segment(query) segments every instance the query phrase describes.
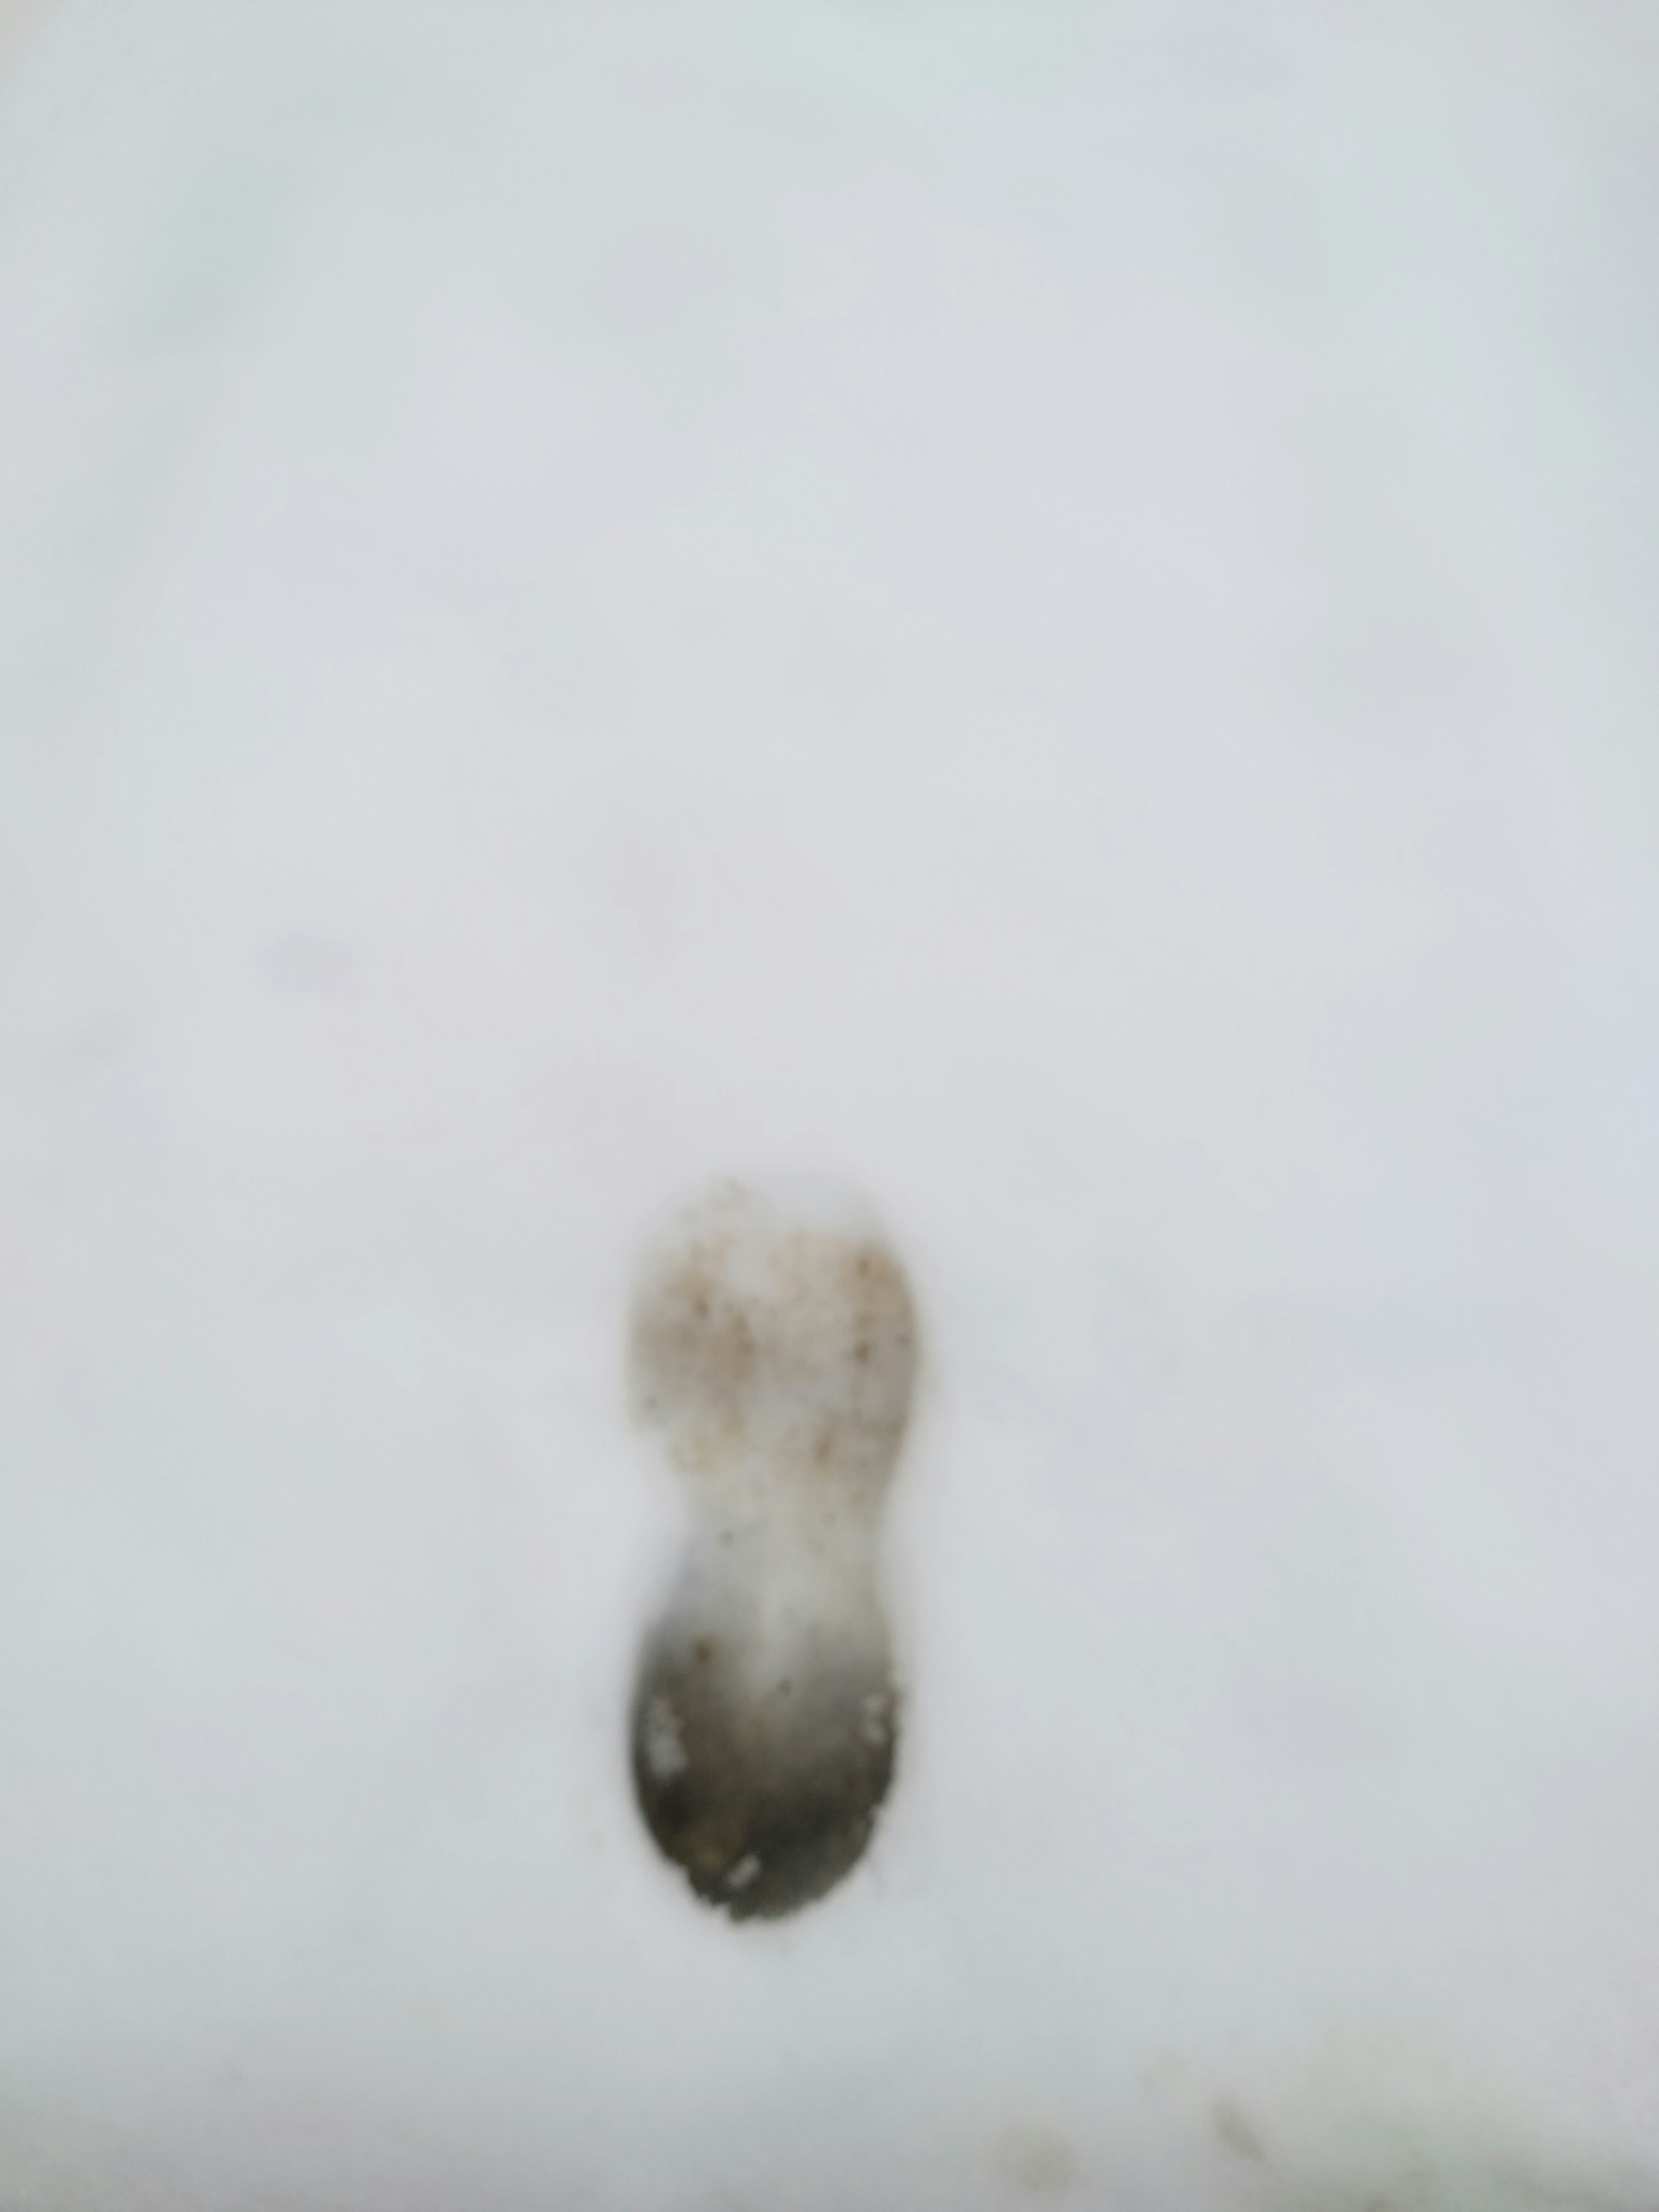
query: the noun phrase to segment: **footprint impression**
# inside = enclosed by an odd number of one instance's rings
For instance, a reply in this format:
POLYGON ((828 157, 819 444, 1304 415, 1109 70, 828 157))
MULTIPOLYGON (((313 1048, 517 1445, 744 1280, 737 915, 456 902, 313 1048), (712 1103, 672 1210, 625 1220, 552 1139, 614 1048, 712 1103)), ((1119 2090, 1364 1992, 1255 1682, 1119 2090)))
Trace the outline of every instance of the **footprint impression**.
POLYGON ((630 1387, 636 1413, 659 1433, 692 1508, 687 1546, 667 1608, 644 1643, 633 1704, 630 1756, 639 1805, 652 1835, 701 1896, 738 1919, 785 1916, 828 1892, 861 1856, 893 1774, 897 1713, 890 1640, 875 1575, 881 1511, 906 1429, 917 1362, 915 1316, 902 1267, 878 1231, 845 1206, 834 1219, 782 1209, 746 1188, 726 1184, 684 1217, 645 1263, 633 1313, 630 1387))

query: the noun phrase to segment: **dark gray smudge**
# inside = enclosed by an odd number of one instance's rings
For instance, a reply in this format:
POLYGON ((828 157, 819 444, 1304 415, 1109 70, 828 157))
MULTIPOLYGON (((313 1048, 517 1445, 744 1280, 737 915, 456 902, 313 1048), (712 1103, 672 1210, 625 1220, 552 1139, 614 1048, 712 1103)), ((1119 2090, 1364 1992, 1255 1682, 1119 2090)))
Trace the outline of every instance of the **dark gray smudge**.
POLYGON ((902 1270, 880 1236, 861 1219, 806 1219, 730 1184, 683 1218, 644 1268, 633 1314, 631 1385, 636 1413, 659 1433, 693 1506, 693 1527, 672 1600, 643 1649, 632 1709, 631 1758, 637 1800, 653 1838, 702 1897, 738 1918, 782 1917, 825 1893, 861 1856, 894 1771, 899 1705, 876 1573, 880 1511, 906 1431, 917 1360, 916 1324, 902 1270))

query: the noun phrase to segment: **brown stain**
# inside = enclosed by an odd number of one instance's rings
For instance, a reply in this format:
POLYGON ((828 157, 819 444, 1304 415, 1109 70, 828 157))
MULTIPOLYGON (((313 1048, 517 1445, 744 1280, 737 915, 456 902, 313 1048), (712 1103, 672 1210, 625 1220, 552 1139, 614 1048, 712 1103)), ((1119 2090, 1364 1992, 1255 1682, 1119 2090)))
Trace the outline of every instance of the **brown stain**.
POLYGON ((665 1615, 647 1638, 636 1680, 629 1738, 635 1790, 649 1832, 699 1895, 738 1919, 781 1917, 826 1893, 862 1856, 895 1771, 898 1698, 875 1575, 880 1512, 907 1428, 918 1356, 915 1317, 902 1267, 876 1232, 803 1223, 742 1186, 726 1185, 682 1218, 641 1271, 630 1345, 632 1401, 684 1480, 694 1518, 678 1583, 665 1615))

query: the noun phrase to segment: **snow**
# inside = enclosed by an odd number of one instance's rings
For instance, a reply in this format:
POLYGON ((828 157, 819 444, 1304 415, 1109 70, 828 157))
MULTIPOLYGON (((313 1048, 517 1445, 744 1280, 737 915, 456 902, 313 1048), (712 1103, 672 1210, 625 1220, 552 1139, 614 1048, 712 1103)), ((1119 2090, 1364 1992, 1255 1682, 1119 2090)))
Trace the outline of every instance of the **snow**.
POLYGON ((1646 2208, 1659 2200, 1659 1510, 1651 1346, 1659 1315, 1659 707, 1654 33, 1640 10, 1564 0, 1364 10, 1001 0, 719 0, 716 5, 63 1, 0 39, 0 2202, 47 2212, 945 2208, 1646 2208), (673 1482, 626 1419, 625 1308, 641 1239, 721 1175, 825 1177, 868 1194, 916 1289, 928 1357, 886 1559, 904 1680, 898 1781, 861 1869, 798 1920, 736 1929, 695 1905, 634 1814, 624 1742, 631 1669, 679 1540, 673 1482))

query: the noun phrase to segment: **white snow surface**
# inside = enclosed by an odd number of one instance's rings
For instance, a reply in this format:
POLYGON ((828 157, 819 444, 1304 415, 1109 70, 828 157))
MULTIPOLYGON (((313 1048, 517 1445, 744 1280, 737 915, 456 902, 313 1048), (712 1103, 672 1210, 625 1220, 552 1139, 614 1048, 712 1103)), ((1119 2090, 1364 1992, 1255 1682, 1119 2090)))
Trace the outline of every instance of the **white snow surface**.
POLYGON ((1659 18, 1633 0, 70 0, 10 24, 0 84, 0 2206, 18 2212, 979 2212, 1039 2200, 1118 2212, 1651 2212, 1659 2165, 1659 18), (634 1813, 623 1741, 635 1646, 676 1553, 676 1486, 626 1419, 622 1362, 630 1270, 672 1206, 720 1174, 840 1177, 868 1194, 916 1287, 927 1363, 886 1556, 906 1686, 898 1782, 866 1862, 797 1920, 735 1929, 696 1905, 634 1813))

